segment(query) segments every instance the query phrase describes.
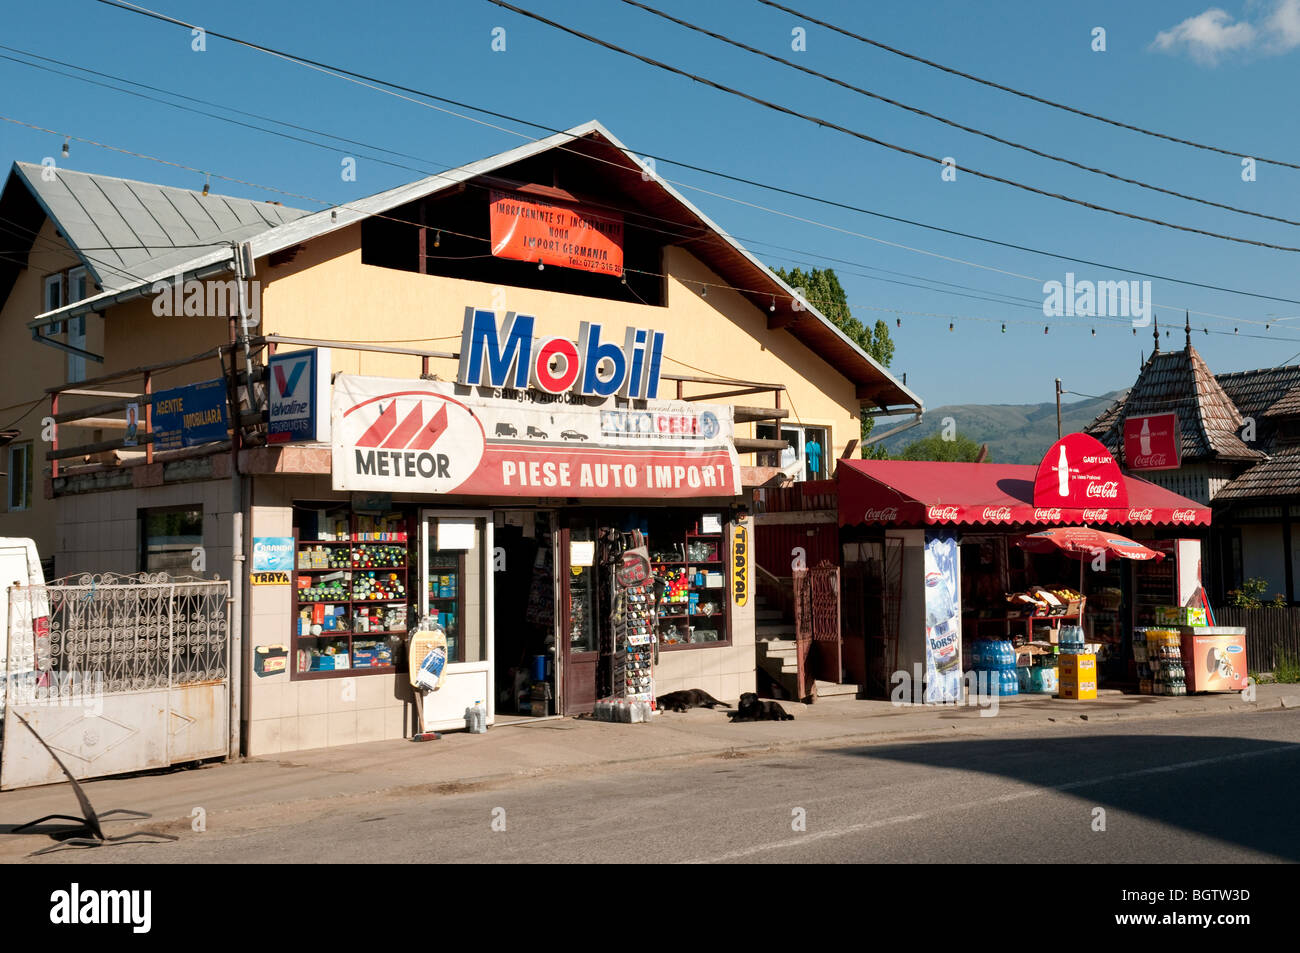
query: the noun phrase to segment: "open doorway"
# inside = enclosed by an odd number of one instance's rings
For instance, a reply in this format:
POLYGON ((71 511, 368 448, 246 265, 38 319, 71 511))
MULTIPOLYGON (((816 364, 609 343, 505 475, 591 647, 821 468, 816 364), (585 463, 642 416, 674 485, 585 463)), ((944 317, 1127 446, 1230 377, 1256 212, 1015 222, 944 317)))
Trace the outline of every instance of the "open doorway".
POLYGON ((498 718, 547 716, 556 712, 555 616, 554 527, 552 513, 529 510, 500 510, 496 512, 495 545, 495 684, 498 718))

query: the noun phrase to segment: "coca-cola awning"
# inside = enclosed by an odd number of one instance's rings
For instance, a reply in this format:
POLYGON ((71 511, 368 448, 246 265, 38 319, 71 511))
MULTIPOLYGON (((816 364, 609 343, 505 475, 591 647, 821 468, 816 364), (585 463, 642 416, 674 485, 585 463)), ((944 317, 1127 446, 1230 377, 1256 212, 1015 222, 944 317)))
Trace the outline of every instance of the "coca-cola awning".
POLYGON ((1111 507, 1100 497, 1095 506, 1081 508, 1034 507, 1035 465, 860 460, 840 459, 837 470, 839 522, 843 526, 867 525, 918 526, 946 524, 1029 525, 1109 524, 1114 525, 1210 525, 1211 509, 1142 479, 1121 475, 1127 495, 1127 506, 1111 507))

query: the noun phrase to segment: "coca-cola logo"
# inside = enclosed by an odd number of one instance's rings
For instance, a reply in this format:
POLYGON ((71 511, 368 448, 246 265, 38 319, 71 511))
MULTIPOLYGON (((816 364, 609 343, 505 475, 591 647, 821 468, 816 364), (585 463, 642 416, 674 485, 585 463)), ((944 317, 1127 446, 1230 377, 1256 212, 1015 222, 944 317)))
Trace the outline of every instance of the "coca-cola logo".
POLYGON ((1127 519, 1132 522, 1143 521, 1150 521, 1153 513, 1152 508, 1140 509, 1129 509, 1127 519))
POLYGON ((1172 522, 1191 522, 1195 520, 1196 516, 1196 510, 1192 509, 1175 509, 1172 513, 1172 522))
POLYGON ((1083 520, 1091 522, 1098 521, 1106 521, 1109 517, 1109 511, 1104 508, 1091 508, 1082 510, 1082 516, 1083 520))
POLYGON ((927 518, 931 520, 953 520, 957 519, 960 513, 960 508, 956 506, 931 506, 927 508, 927 518))
POLYGON ((1131 465, 1133 469, 1149 469, 1166 468, 1170 466, 1169 458, 1167 453, 1154 453, 1145 455, 1134 455, 1131 465))
POLYGON ((998 521, 1006 521, 1012 519, 1012 511, 1010 507, 1002 506, 1004 507, 985 507, 983 511, 983 520, 987 522, 998 521))
POLYGON ((1035 521, 1060 521, 1062 518, 1062 508, 1036 508, 1034 511, 1034 517, 1035 521))
POLYGON ((1089 498, 1106 498, 1113 499, 1118 497, 1119 489, 1119 483, 1116 481, 1106 481, 1099 483, 1091 483, 1087 486, 1086 495, 1089 498))
POLYGON ((864 515, 864 521, 880 521, 891 522, 897 520, 898 510, 896 507, 885 507, 877 509, 867 509, 864 515))

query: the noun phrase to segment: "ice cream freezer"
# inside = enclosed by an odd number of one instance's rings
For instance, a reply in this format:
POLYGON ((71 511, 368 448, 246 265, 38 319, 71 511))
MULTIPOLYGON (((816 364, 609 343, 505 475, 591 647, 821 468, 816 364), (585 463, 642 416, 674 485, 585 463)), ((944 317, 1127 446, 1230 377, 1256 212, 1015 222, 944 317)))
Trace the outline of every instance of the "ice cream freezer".
POLYGON ((1181 636, 1181 652, 1188 693, 1243 691, 1247 686, 1246 628, 1242 627, 1216 626, 1176 626, 1181 636))

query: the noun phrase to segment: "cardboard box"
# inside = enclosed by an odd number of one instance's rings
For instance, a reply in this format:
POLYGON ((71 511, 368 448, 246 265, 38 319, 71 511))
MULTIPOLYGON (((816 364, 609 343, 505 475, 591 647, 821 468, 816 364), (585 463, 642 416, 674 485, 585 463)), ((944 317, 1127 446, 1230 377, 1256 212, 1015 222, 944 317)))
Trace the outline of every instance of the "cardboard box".
POLYGON ((1058 657, 1058 673, 1059 697, 1063 699, 1084 700, 1095 700, 1097 696, 1097 671, 1096 656, 1089 654, 1063 654, 1058 657))

